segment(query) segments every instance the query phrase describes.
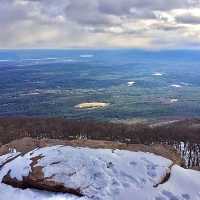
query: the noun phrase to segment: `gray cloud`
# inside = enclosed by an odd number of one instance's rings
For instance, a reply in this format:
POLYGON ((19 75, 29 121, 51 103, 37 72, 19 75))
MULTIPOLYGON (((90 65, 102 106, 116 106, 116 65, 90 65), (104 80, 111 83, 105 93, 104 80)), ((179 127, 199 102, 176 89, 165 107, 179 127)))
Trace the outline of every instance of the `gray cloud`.
POLYGON ((165 32, 169 31, 173 31, 184 30, 185 28, 185 27, 178 24, 169 24, 161 23, 163 24, 156 23, 158 24, 153 24, 151 27, 152 29, 157 30, 165 31, 165 32))
POLYGON ((113 0, 99 0, 99 8, 102 12, 107 13, 119 15, 127 14, 130 10, 130 8, 136 8, 140 10, 142 9, 147 10, 168 10, 177 8, 181 8, 185 7, 189 5, 189 2, 186 0, 167 0, 169 1, 163 0, 153 0, 155 1, 149 0, 117 0, 119 1, 113 0))
POLYGON ((176 21, 179 23, 188 24, 200 24, 200 16, 196 16, 189 14, 185 14, 187 15, 181 15, 176 17, 176 21))
MULTIPOLYGON (((0 26, 3 27, 0 33, 0 48, 25 47, 27 48, 32 47, 72 47, 125 46, 134 46, 137 42, 137 46, 145 47, 151 45, 154 47, 159 44, 164 47, 168 46, 167 43, 176 45, 176 39, 177 37, 179 42, 177 45, 180 45, 181 41, 187 46, 190 42, 190 35, 196 35, 197 44, 200 39, 200 27, 194 30, 188 26, 195 24, 197 27, 200 23, 200 17, 189 15, 182 15, 171 12, 176 9, 186 10, 200 7, 199 0, 135 0, 45 0, 1 0, 0 5, 0 26), (157 16, 156 12, 164 13, 164 15, 157 16), (187 27, 183 26, 187 23, 187 27), (166 40, 163 35, 168 38, 166 40)), ((191 43, 195 42, 192 37, 191 43)))
POLYGON ((22 20, 27 17, 27 13, 26 10, 22 9, 24 8, 17 5, 13 3, 15 2, 12 0, 7 0, 9 1, 3 0, 0 3, 0 22, 1 24, 12 23, 15 21, 20 20, 22 20))
POLYGON ((71 0, 68 5, 66 9, 66 13, 67 17, 81 24, 90 24, 95 25, 110 24, 119 23, 119 18, 124 17, 122 18, 144 19, 148 19, 155 18, 154 11, 159 10, 169 10, 179 8, 183 8, 189 6, 189 2, 186 0, 153 0, 155 1, 149 0, 93 0, 80 0, 82 1, 75 0, 71 0))

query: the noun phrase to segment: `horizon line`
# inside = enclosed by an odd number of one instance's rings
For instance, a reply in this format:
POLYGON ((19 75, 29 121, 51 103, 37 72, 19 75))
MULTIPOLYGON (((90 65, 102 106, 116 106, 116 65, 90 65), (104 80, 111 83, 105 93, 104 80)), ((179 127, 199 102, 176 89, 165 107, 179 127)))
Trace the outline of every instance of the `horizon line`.
POLYGON ((200 47, 196 48, 143 48, 125 47, 75 47, 57 48, 42 48, 44 47, 38 48, 25 48, 21 47, 23 48, 0 48, 0 51, 19 50, 129 50, 146 51, 200 51, 200 47))

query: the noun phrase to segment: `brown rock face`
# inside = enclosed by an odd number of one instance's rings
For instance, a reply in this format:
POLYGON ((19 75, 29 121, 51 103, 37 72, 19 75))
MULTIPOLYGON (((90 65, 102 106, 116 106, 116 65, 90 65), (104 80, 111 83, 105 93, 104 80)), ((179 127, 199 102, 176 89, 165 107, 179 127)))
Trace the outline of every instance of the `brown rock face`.
POLYGON ((59 192, 72 194, 80 197, 83 196, 83 195, 78 187, 77 189, 65 187, 63 183, 59 183, 49 179, 53 177, 44 177, 43 171, 41 166, 35 166, 42 157, 43 156, 39 156, 31 158, 32 162, 30 165, 31 167, 31 172, 27 175, 29 176, 24 176, 22 180, 19 180, 15 178, 12 178, 10 174, 11 170, 9 170, 7 174, 3 177, 2 182, 2 183, 13 186, 13 187, 20 188, 24 189, 31 188, 48 191, 53 192, 59 192))

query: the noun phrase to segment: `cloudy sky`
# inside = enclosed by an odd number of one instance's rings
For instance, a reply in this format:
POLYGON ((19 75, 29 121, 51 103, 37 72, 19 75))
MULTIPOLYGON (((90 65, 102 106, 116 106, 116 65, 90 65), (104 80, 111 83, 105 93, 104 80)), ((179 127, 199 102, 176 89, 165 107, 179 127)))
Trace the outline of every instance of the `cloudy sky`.
POLYGON ((115 47, 152 48, 200 48, 200 0, 0 0, 0 48, 94 48, 111 48, 115 47))

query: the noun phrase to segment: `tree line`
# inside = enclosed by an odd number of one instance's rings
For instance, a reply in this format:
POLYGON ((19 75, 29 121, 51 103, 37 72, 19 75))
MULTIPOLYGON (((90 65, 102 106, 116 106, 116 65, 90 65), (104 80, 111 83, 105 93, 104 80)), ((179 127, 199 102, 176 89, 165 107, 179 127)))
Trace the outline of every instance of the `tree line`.
POLYGON ((88 120, 71 120, 63 118, 22 118, 18 117, 8 118, 4 117, 0 119, 0 143, 5 144, 13 140, 25 137, 31 137, 39 139, 43 138, 60 139, 66 139, 70 140, 75 139, 86 139, 105 140, 116 141, 126 143, 143 144, 150 145, 156 143, 162 143, 170 145, 174 147, 181 152, 182 156, 186 159, 187 167, 200 166, 200 119, 194 119, 179 121, 174 123, 157 126, 151 126, 148 124, 143 123, 131 124, 103 122, 88 120))

